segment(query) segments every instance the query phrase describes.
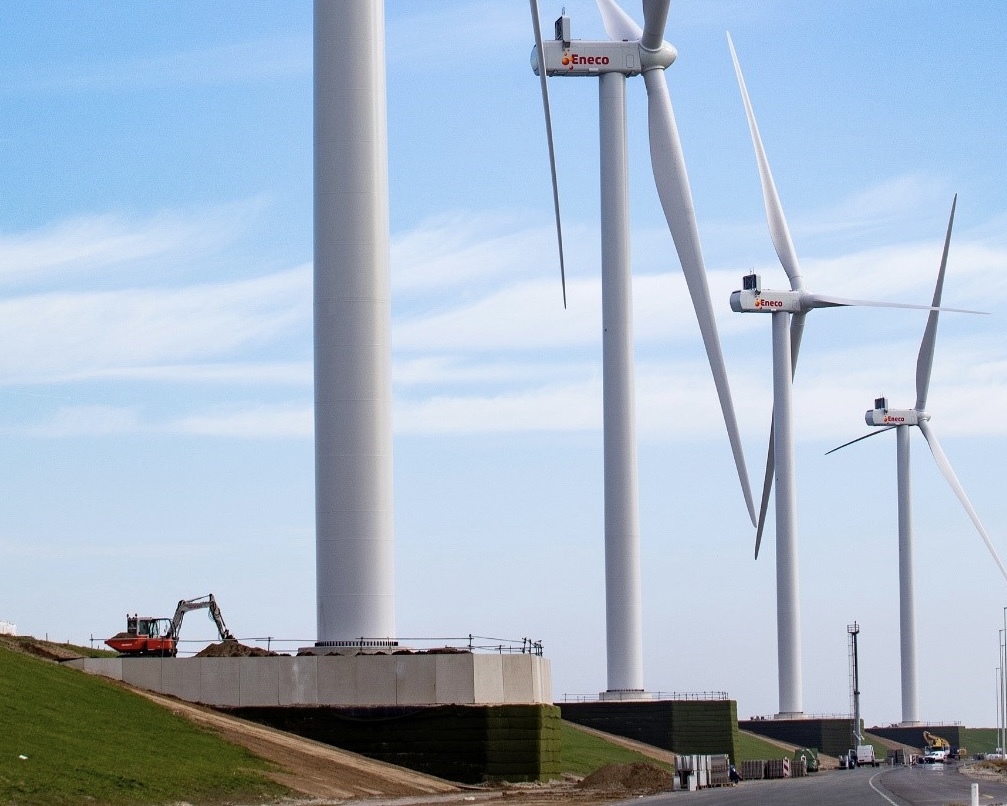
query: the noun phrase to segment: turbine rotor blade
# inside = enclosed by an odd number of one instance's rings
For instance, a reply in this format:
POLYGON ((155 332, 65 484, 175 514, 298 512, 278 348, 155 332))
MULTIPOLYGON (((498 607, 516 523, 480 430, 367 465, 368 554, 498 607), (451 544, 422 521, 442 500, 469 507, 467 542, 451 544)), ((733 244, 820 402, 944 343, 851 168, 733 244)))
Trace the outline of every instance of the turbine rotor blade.
POLYGON ((757 526, 755 549, 755 559, 758 560, 768 510, 775 470, 775 422, 773 422, 770 429, 768 450, 764 481, 757 526))
POLYGON ((687 174, 664 71, 655 69, 644 74, 648 97, 650 146, 652 163, 658 194, 673 238, 696 314, 721 406, 740 482, 752 524, 756 523, 753 500, 742 448, 740 434, 713 311, 687 174))
POLYGON ((663 43, 665 31, 670 4, 670 0, 643 0, 644 22, 643 33, 641 39, 641 48, 650 51, 657 51, 663 43))
POLYGON ((828 455, 858 442, 862 441, 898 427, 899 426, 889 426, 880 429, 874 430, 862 436, 847 442, 826 452, 824 455, 828 455))
POLYGON ((802 302, 811 308, 842 307, 849 306, 895 308, 901 309, 928 310, 934 312, 944 311, 949 312, 983 315, 989 315, 989 312, 964 309, 882 301, 875 301, 843 298, 830 295, 803 292, 802 297, 802 302))
MULTIPOLYGON (((916 382, 917 396, 916 407, 917 411, 924 411, 926 404, 932 369, 938 322, 939 310, 932 310, 929 314, 917 361, 916 382)), ((957 199, 956 193, 952 205, 940 267, 932 304, 936 309, 940 306, 957 199)))
POLYGON ((552 181, 553 197, 562 289, 563 305, 566 310, 567 304, 565 281, 565 267, 557 172, 549 96, 544 54, 544 45, 540 22, 539 11, 537 0, 530 0, 534 32, 539 62, 538 70, 544 111, 548 150, 552 181))
POLYGON ((1005 578, 1007 580, 1007 571, 996 550, 990 538, 980 521, 965 492, 957 478, 933 431, 926 420, 921 420, 918 425, 929 445, 938 466, 974 524, 1005 578))
MULTIPOLYGON (((755 551, 755 559, 758 559, 768 508, 771 490, 775 472, 775 422, 771 422, 768 453, 760 509, 758 518, 755 551)), ((797 363, 805 326, 807 314, 799 312, 792 315, 790 325, 791 347, 791 374, 793 379, 796 372, 797 363)))
POLYGON ((782 265, 789 278, 792 290, 800 290, 803 286, 799 263, 762 141, 741 68, 729 32, 727 38, 744 105, 758 165, 768 223, 773 244, 782 265))
POLYGON ((617 41, 632 41, 639 40, 643 34, 643 29, 613 0, 595 0, 602 18, 605 29, 610 39, 617 41))

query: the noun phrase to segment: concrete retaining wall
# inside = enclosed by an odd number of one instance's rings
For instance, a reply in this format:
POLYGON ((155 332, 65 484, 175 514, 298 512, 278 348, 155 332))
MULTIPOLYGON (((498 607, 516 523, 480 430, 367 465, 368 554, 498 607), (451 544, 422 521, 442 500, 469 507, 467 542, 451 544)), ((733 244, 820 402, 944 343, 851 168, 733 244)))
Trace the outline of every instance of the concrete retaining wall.
POLYGON ((738 729, 736 700, 660 700, 656 701, 606 701, 559 704, 563 719, 682 754, 725 754, 736 761, 738 757, 738 729))
POLYGON ((561 774, 561 722, 559 709, 550 705, 515 704, 511 705, 382 706, 352 707, 224 708, 228 713, 360 754, 451 780, 467 783, 480 783, 487 780, 530 781, 559 778, 561 774))
POLYGON ((118 680, 145 689, 212 706, 245 707, 261 706, 328 705, 340 706, 551 703, 551 672, 549 660, 531 654, 500 655, 455 654, 286 656, 231 658, 89 658, 67 662, 86 671, 118 680))
POLYGON ((824 754, 837 756, 847 752, 852 746, 853 720, 848 718, 813 718, 799 719, 771 719, 742 721, 739 726, 743 730, 800 747, 815 748, 824 754))

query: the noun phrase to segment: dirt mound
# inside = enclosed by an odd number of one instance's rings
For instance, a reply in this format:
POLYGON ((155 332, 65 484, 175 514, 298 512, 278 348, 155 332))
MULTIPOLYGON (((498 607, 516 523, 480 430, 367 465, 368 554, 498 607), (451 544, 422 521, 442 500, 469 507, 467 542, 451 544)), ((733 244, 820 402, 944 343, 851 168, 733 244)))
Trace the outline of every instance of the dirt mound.
POLYGON ((195 657, 259 657, 276 656, 280 653, 268 651, 259 647, 252 647, 233 640, 226 640, 219 643, 209 645, 195 655, 195 657))
POLYGON ((627 792, 637 794, 653 794, 672 789, 673 777, 671 773, 647 762, 635 762, 628 764, 609 764, 598 769, 583 779, 578 786, 584 789, 627 792))
POLYGON ((28 636, 13 636, 5 635, 0 637, 0 645, 10 650, 27 654, 47 660, 60 661, 79 658, 83 655, 78 648, 68 644, 60 644, 44 641, 28 636))

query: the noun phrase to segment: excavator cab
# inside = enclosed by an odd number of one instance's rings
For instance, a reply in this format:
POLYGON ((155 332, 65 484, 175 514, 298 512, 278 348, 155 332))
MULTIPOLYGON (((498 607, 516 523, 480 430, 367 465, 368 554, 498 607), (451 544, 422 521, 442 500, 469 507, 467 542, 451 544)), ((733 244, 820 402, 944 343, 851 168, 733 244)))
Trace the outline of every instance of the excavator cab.
POLYGON ((170 636, 171 626, 171 620, 166 618, 139 617, 135 615, 133 616, 127 616, 127 633, 148 638, 162 638, 170 636))

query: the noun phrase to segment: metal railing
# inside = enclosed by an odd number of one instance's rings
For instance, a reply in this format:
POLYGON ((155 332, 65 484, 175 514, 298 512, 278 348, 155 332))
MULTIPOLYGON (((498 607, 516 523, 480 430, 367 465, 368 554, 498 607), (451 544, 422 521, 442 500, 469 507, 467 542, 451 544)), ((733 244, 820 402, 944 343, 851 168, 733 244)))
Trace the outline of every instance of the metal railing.
MULTIPOLYGON (((727 692, 721 691, 695 692, 658 692, 640 691, 638 700, 670 700, 717 701, 730 699, 727 692)), ((574 703, 581 702, 594 702, 606 700, 605 693, 591 695, 580 695, 566 694, 562 695, 562 701, 574 703)), ((636 692, 625 691, 619 693, 631 694, 636 692)), ((608 701, 616 702, 619 700, 613 699, 608 701)))
MULTIPOLYGON (((466 636, 438 637, 408 637, 386 638, 361 637, 337 642, 317 642, 313 639, 295 639, 266 636, 239 637, 235 639, 240 643, 283 654, 297 654, 300 649, 315 648, 319 650, 358 649, 374 652, 427 654, 441 652, 460 652, 488 654, 526 654, 541 657, 545 654, 543 641, 526 638, 510 639, 470 634, 466 636)), ((197 654, 198 649, 186 650, 185 645, 197 645, 201 648, 216 642, 205 639, 180 639, 177 643, 179 656, 197 654)))

